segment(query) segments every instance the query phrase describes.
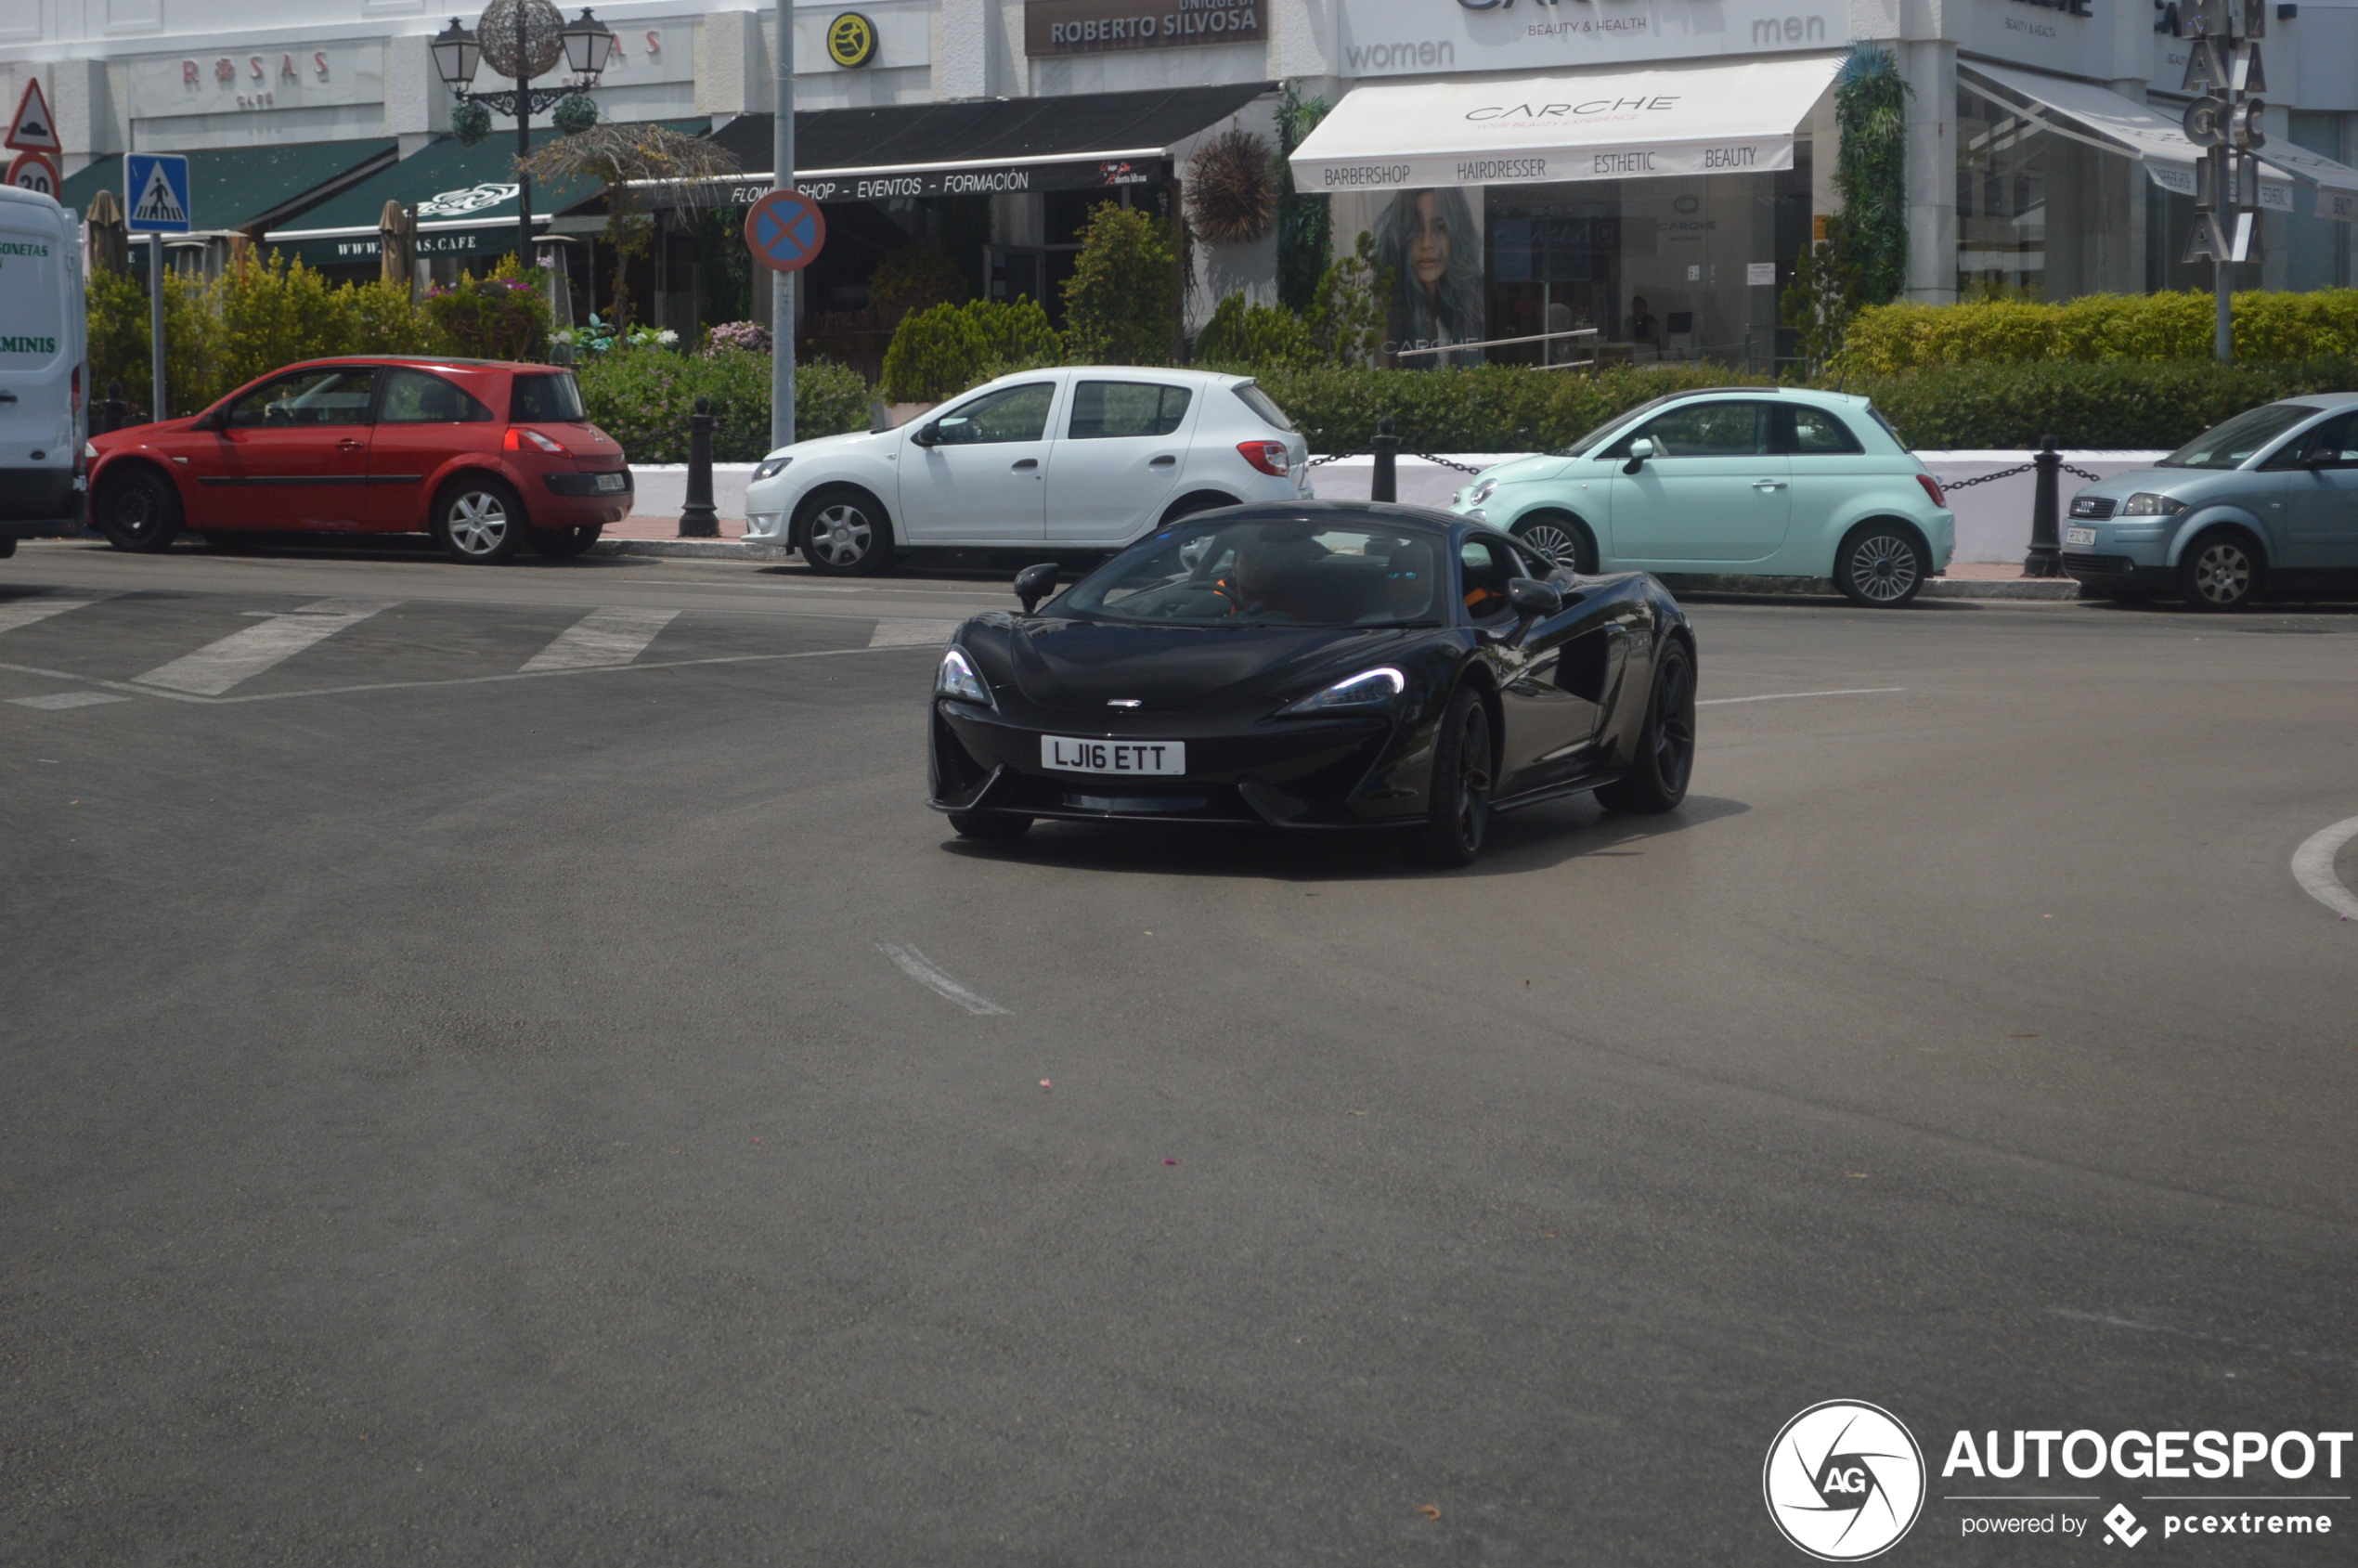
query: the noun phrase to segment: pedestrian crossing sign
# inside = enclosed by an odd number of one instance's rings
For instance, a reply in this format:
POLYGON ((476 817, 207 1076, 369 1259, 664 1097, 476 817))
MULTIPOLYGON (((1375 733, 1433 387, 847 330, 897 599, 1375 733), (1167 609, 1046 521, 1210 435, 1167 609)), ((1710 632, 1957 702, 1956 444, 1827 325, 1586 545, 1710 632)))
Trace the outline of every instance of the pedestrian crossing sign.
POLYGON ((191 227, 188 159, 179 155, 130 153, 125 159, 125 190, 128 230, 138 233, 188 233, 191 227))

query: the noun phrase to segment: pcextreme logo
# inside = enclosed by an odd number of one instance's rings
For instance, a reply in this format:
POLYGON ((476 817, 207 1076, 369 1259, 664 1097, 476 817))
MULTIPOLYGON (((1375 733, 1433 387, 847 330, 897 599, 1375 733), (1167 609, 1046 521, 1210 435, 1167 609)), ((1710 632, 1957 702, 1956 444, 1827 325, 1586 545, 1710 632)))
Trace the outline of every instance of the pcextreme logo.
POLYGON ((1921 1450, 1907 1427, 1881 1407, 1857 1401, 1834 1400, 1813 1406, 1792 1418, 1772 1441, 1763 1471, 1763 1493, 1773 1523, 1794 1547, 1821 1562, 1850 1562, 1875 1557, 1901 1540, 1916 1522, 1924 1502, 1926 1466, 1921 1450))

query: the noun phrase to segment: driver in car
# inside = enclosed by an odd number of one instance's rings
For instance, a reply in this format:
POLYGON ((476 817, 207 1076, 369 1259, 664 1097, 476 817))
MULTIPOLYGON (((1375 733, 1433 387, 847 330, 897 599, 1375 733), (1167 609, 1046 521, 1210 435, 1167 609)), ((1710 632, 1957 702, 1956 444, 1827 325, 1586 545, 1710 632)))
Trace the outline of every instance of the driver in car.
POLYGON ((1230 616, 1278 616, 1296 621, 1315 619, 1316 607, 1304 590, 1307 587, 1305 566, 1323 552, 1313 541, 1273 542, 1250 538, 1241 544, 1232 564, 1215 579, 1214 588, 1230 601, 1230 616))

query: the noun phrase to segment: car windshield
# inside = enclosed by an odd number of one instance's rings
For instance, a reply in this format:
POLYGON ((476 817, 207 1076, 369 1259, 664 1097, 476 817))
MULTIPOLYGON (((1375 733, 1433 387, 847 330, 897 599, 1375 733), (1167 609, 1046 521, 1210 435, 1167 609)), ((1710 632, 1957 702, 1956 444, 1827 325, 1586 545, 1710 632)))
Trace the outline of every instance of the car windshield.
POLYGON ((1442 558, 1439 537, 1420 530, 1338 523, 1251 521, 1175 527, 1147 538, 1086 577, 1060 599, 1058 614, 1102 622, 1179 627, 1232 628, 1280 626, 1363 627, 1436 624, 1441 598, 1435 586, 1442 558))
POLYGON ((1584 457, 1607 437, 1626 427, 1640 417, 1683 395, 1677 394, 1661 396, 1616 415, 1553 455, 1570 458, 1584 457))
POLYGON ((2294 404, 2273 404, 2247 411, 2211 429, 2161 460, 2160 466, 2226 470, 2236 469, 2290 428, 2322 410, 2314 407, 2294 404))

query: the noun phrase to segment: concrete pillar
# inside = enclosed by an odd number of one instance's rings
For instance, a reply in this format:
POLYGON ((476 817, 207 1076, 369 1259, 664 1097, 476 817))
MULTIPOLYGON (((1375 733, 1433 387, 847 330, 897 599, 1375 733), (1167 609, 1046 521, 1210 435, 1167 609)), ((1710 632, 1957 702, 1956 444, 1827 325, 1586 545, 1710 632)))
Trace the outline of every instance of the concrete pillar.
POLYGON ((993 97, 992 62, 997 52, 997 6, 994 0, 942 0, 938 8, 939 33, 934 55, 933 97, 938 100, 993 97))
POLYGON ((703 15, 696 31, 695 110, 701 114, 728 115, 767 111, 771 90, 767 47, 758 14, 752 12, 720 12, 703 15))
POLYGON ((1908 299, 1923 303, 1944 304, 1956 302, 1958 227, 1954 205, 1955 174, 1956 45, 1946 40, 1906 41, 1893 45, 1903 74, 1911 88, 1907 112, 1907 178, 1910 246, 1908 299))

